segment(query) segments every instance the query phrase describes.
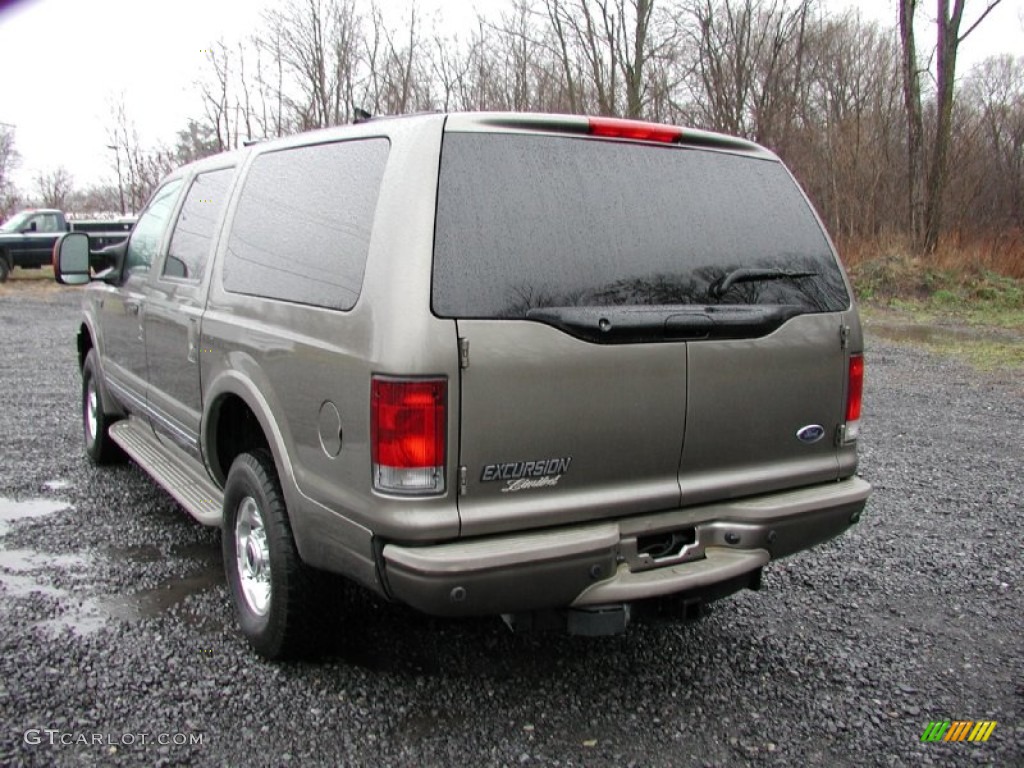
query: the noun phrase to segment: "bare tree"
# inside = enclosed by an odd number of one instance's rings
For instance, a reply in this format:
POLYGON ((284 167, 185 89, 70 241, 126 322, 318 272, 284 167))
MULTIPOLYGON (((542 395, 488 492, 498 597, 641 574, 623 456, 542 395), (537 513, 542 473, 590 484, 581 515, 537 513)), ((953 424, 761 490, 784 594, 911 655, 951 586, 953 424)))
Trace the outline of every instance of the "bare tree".
POLYGON ((923 238, 925 211, 923 176, 925 168, 924 126, 921 99, 921 72, 918 61, 914 21, 917 8, 917 0, 900 0, 899 22, 902 56, 902 70, 903 96, 906 113, 907 151, 907 192, 910 234, 915 242, 920 242, 923 238))
POLYGON ((777 146, 816 203, 834 236, 844 242, 878 237, 882 232, 903 228, 904 217, 902 177, 892 171, 902 161, 902 104, 900 100, 898 45, 892 31, 864 21, 856 11, 850 10, 839 16, 831 16, 810 22, 806 27, 800 87, 794 89, 795 115, 777 146))
POLYGON ((937 120, 931 163, 929 168, 925 221, 924 250, 932 253, 937 246, 942 226, 943 202, 948 179, 948 158, 951 135, 956 63, 960 45, 1002 0, 988 0, 987 6, 965 32, 960 33, 966 0, 954 0, 951 10, 949 0, 937 0, 937 20, 936 76, 937 84, 936 106, 937 120))
POLYGON ((706 127, 769 143, 782 132, 794 109, 792 94, 800 89, 806 22, 811 0, 801 0, 792 9, 782 0, 692 0, 688 7, 692 20, 689 35, 698 57, 697 69, 699 80, 694 99, 706 127))
POLYGON ((976 211, 984 200, 984 214, 959 215, 955 223, 961 232, 979 234, 993 228, 1021 226, 1023 119, 1012 77, 994 65, 968 79, 966 92, 956 86, 958 48, 1000 0, 979 0, 970 19, 965 0, 938 0, 937 48, 920 44, 920 0, 900 0, 896 27, 866 23, 854 12, 830 13, 813 0, 510 0, 479 17, 471 33, 452 34, 411 4, 397 23, 371 0, 281 0, 249 42, 211 47, 202 91, 205 114, 181 130, 174 150, 140 148, 132 122, 116 111, 112 141, 125 161, 133 205, 166 159, 189 160, 254 135, 272 136, 351 121, 355 106, 391 114, 434 109, 484 109, 606 114, 693 124, 755 139, 775 149, 796 173, 837 239, 854 244, 893 233, 910 234, 919 248, 932 247, 944 230, 943 209, 976 211), (963 181, 951 189, 947 181, 952 171, 963 181))
POLYGON ((567 90, 571 111, 582 111, 588 106, 583 91, 589 91, 595 111, 603 114, 640 118, 650 95, 649 69, 652 59, 661 52, 654 0, 544 0, 544 6, 567 90))
POLYGON ((108 216, 119 211, 119 191, 114 185, 95 185, 83 190, 75 190, 66 203, 66 210, 88 217, 108 216))
POLYGON ((987 235, 1024 231, 1024 58, 1005 55, 990 58, 975 67, 966 80, 954 114, 954 145, 958 150, 950 159, 950 168, 955 168, 958 181, 949 191, 954 223, 961 230, 973 228, 987 235))
POLYGON ((180 163, 175 151, 159 145, 151 148, 143 146, 134 120, 129 116, 123 93, 111 105, 112 122, 108 127, 108 139, 114 150, 119 179, 124 179, 127 206, 133 214, 141 209, 161 179, 180 163))
POLYGON ((37 174, 34 180, 39 202, 42 207, 59 209, 63 211, 67 206, 68 201, 73 192, 73 178, 66 168, 60 166, 54 169, 37 174))
POLYGON ((281 65, 279 84, 280 110, 291 109, 296 127, 303 130, 345 123, 351 121, 353 94, 358 63, 358 48, 360 21, 355 8, 355 0, 291 0, 266 15, 270 38, 281 65), (287 96, 286 75, 296 90, 296 96, 287 96))
POLYGON ((207 123, 212 127, 216 140, 217 151, 223 151, 232 148, 231 131, 231 117, 229 103, 231 88, 231 53, 222 39, 204 52, 209 69, 206 77, 198 83, 207 123))
POLYGON ((388 26, 381 9, 374 3, 371 15, 371 32, 365 44, 367 73, 367 85, 363 101, 374 113, 399 114, 430 109, 435 105, 431 97, 430 68, 421 68, 421 61, 426 60, 421 34, 419 10, 412 2, 403 38, 399 38, 399 31, 388 26))
POLYGON ((0 123, 0 220, 5 219, 16 205, 18 197, 11 178, 11 174, 18 163, 20 158, 15 146, 15 133, 14 126, 4 123, 0 123))

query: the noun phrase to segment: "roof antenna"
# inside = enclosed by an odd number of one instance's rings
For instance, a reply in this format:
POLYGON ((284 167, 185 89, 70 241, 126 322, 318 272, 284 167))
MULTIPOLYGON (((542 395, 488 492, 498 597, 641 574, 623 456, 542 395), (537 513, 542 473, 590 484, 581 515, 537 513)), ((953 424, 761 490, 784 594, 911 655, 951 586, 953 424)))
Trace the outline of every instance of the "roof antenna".
POLYGON ((354 113, 354 117, 353 124, 359 124, 370 120, 374 117, 371 113, 360 107, 353 105, 354 113))

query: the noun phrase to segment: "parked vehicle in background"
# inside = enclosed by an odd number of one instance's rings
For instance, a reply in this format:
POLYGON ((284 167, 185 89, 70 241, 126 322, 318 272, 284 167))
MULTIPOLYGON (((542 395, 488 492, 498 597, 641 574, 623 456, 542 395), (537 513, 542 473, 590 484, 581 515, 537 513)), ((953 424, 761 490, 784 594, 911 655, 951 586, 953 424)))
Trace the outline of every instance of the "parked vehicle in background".
MULTIPOLYGON (((0 226, 0 282, 5 281, 13 268, 34 269, 51 264, 53 247, 58 237, 67 232, 82 232, 88 235, 90 242, 90 250, 94 252, 126 240, 135 222, 135 218, 123 218, 115 220, 71 220, 61 211, 54 209, 29 209, 17 213, 0 226)), ((93 258, 94 266, 102 266, 102 259, 93 258)))
POLYGON ((243 633, 257 652, 272 659, 302 651, 319 612, 322 571, 344 575, 381 595, 438 616, 501 615, 513 627, 558 626, 584 635, 623 632, 636 611, 654 605, 688 614, 701 603, 759 584, 764 565, 834 537, 859 519, 871 487, 856 476, 864 344, 850 285, 819 219, 780 159, 760 146, 728 136, 610 118, 482 113, 384 119, 276 140, 185 166, 158 186, 111 271, 90 279, 85 236, 65 234, 54 257, 58 281, 88 283, 78 337, 85 452, 99 464, 127 453, 201 523, 221 527, 225 572, 243 633))

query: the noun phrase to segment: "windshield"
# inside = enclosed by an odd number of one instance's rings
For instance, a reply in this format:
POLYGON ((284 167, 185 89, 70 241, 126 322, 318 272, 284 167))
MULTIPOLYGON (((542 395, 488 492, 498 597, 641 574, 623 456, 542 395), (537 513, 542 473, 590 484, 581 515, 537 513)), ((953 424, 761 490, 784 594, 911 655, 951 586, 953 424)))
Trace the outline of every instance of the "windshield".
POLYGON ((24 211, 15 215, 0 226, 0 231, 5 232, 15 232, 24 227, 26 221, 32 216, 32 212, 24 211))
POLYGON ((814 212, 782 164, 772 159, 706 149, 524 134, 454 133, 446 134, 443 148, 436 222, 433 309, 444 317, 523 318, 533 309, 548 307, 687 305, 787 305, 801 312, 841 311, 850 304, 842 274, 814 212))

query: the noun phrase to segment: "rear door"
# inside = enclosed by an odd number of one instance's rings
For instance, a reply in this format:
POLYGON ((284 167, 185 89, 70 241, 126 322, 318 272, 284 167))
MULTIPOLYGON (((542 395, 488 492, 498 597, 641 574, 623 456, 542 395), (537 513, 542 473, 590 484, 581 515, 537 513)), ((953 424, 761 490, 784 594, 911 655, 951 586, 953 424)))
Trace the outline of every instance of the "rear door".
POLYGON ((447 133, 444 143, 436 231, 433 305, 436 315, 455 317, 462 346, 460 463, 464 477, 459 506, 464 534, 548 525, 676 507, 679 495, 677 474, 685 420, 687 364, 685 340, 658 344, 605 342, 618 331, 617 319, 594 318, 597 337, 585 327, 578 332, 535 319, 538 311, 586 306, 585 296, 619 278, 621 291, 630 292, 627 280, 643 276, 629 267, 650 223, 643 215, 630 221, 609 214, 634 207, 635 187, 621 185, 616 178, 638 154, 663 150, 539 134, 447 133), (627 150, 610 164, 599 161, 608 149, 627 150), (610 321, 614 331, 599 330, 610 321))
POLYGON ((683 505, 732 498, 832 480, 838 478, 837 437, 843 418, 846 355, 842 342, 842 316, 811 314, 796 317, 767 337, 743 340, 693 342, 689 349, 690 370, 686 437, 679 471, 683 505))
POLYGON ((715 315, 755 316, 774 307, 783 314, 777 327, 754 324, 721 338, 710 337, 689 344, 687 427, 680 470, 681 498, 683 506, 823 482, 839 477, 838 436, 843 419, 847 363, 845 311, 850 303, 842 273, 821 227, 804 195, 780 162, 702 153, 686 164, 702 193, 686 204, 707 227, 701 237, 702 260, 719 275, 709 287, 715 315))
POLYGON ((462 350, 459 508, 464 535, 543 526, 675 508, 686 503, 808 483, 838 475, 833 433, 842 409, 844 358, 840 337, 841 313, 849 304, 841 271, 814 214, 784 167, 771 155, 751 145, 697 146, 671 135, 668 144, 566 134, 577 126, 562 123, 547 132, 537 123, 498 132, 450 123, 443 144, 436 225, 433 309, 438 316, 456 318, 462 350))
POLYGON ((208 266, 226 199, 234 174, 234 167, 199 172, 191 182, 171 234, 166 256, 148 297, 145 327, 148 366, 149 404, 154 416, 154 427, 193 455, 198 456, 200 423, 202 410, 199 361, 201 320, 205 302, 208 266))

